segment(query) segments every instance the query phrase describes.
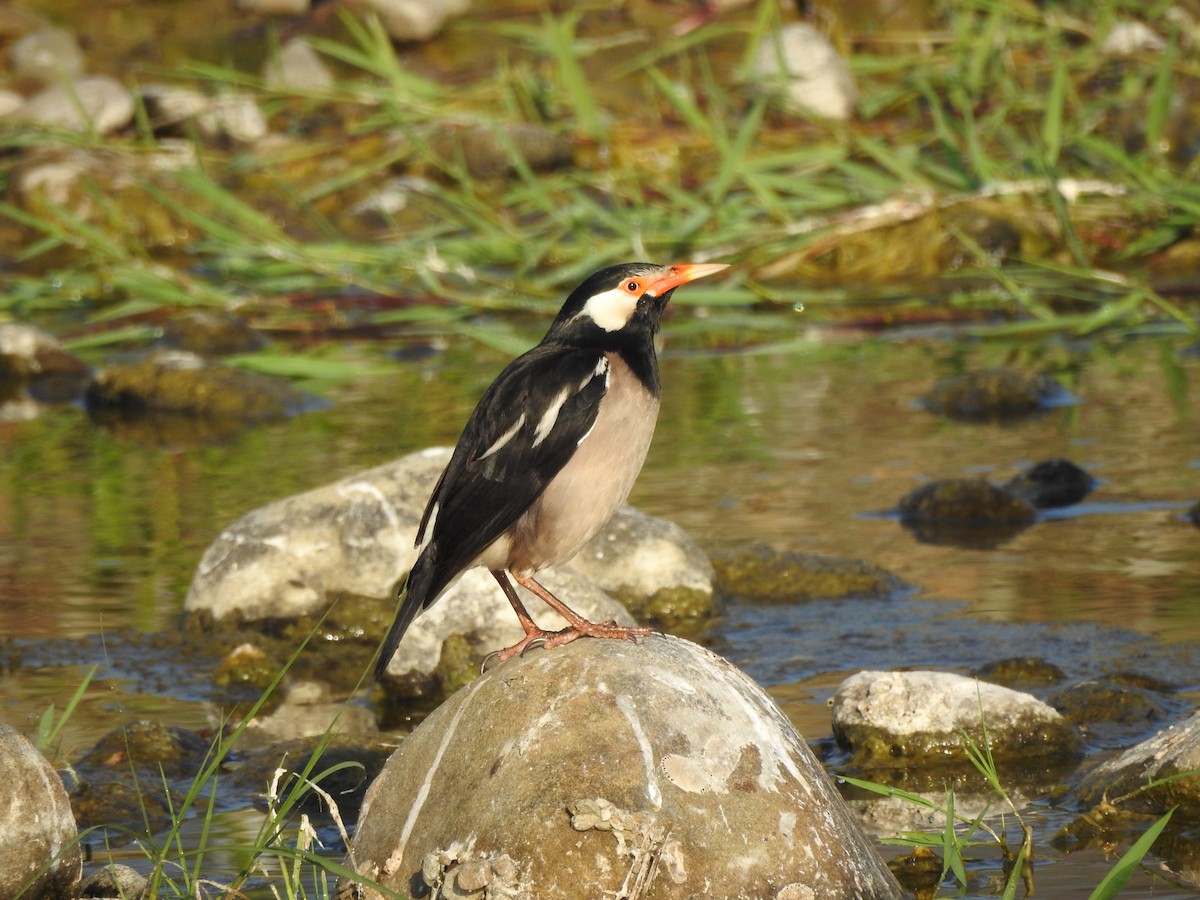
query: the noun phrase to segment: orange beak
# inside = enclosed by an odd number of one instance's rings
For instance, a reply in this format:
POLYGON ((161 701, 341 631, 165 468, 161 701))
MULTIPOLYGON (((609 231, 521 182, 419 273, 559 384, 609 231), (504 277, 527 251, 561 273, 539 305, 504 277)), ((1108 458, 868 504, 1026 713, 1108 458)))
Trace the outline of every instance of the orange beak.
POLYGON ((722 271, 728 268, 727 264, 710 263, 712 264, 678 264, 669 266, 667 274, 652 283, 646 288, 645 293, 655 297, 659 297, 679 286, 709 275, 722 271))

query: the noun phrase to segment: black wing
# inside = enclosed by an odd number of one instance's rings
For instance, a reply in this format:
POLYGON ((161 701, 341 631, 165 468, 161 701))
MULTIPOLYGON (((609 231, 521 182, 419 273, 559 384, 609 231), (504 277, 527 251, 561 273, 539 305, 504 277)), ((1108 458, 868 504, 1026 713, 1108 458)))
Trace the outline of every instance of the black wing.
POLYGON ((382 673, 410 622, 532 505, 589 434, 608 386, 608 362, 602 352, 567 348, 560 345, 538 345, 506 367, 481 398, 433 492, 418 529, 418 557, 405 585, 405 597, 383 648, 377 672, 382 673))

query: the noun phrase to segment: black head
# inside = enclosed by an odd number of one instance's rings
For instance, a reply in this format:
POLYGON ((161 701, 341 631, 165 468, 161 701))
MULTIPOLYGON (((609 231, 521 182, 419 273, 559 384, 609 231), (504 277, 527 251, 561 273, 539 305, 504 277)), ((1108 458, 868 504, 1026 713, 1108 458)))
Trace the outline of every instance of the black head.
POLYGON ((681 264, 668 266, 635 262, 608 267, 593 274, 572 292, 549 329, 545 339, 580 346, 619 349, 650 340, 659 327, 664 310, 673 290, 683 284, 727 268, 724 264, 681 264))

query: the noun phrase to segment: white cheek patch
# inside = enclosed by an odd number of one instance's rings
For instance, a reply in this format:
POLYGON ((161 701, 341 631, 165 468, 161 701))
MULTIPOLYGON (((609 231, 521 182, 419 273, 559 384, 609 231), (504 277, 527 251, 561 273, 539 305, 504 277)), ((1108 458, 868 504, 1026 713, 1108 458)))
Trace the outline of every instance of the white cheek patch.
POLYGON ((593 296, 585 303, 581 314, 589 317, 599 327, 606 331, 613 332, 624 328, 636 309, 639 297, 627 291, 622 287, 617 287, 593 296))

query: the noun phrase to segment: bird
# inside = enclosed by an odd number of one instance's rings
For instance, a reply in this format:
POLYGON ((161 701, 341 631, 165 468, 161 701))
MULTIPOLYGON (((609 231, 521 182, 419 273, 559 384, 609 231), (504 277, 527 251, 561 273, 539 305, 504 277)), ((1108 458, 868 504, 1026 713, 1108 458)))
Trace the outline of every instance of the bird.
POLYGON ((429 498, 417 530, 415 562, 399 586, 399 605, 378 657, 374 676, 381 681, 406 630, 465 570, 486 566, 514 609, 525 637, 494 654, 503 662, 537 644, 551 649, 581 637, 631 639, 651 633, 650 629, 592 622, 575 612, 534 578, 541 569, 570 558, 607 523, 626 499, 645 461, 659 410, 660 378, 654 340, 674 289, 729 268, 725 263, 665 264, 630 262, 597 270, 571 292, 540 342, 507 365, 480 398, 429 498), (516 592, 514 580, 559 613, 569 623, 560 631, 545 631, 535 623, 516 592))

